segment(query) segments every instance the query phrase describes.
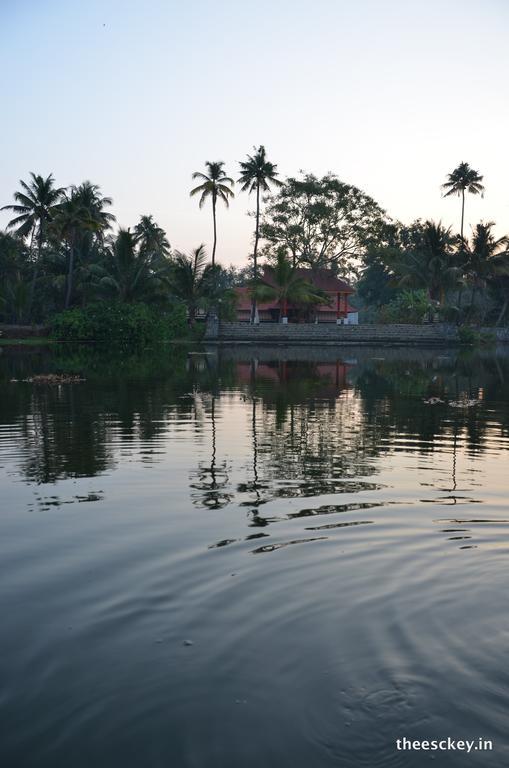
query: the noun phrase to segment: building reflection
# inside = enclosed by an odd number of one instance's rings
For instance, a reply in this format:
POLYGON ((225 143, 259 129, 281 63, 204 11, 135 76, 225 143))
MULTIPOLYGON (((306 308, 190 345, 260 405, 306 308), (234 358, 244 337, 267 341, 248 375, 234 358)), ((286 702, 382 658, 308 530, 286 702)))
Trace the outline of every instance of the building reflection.
POLYGON ((56 357, 48 353, 3 354, 0 360, 0 384, 4 393, 0 401, 0 458, 15 456, 16 468, 28 482, 46 484, 68 477, 94 477, 114 468, 130 452, 139 462, 156 463, 162 460, 169 444, 186 424, 198 456, 188 478, 194 505, 215 511, 234 502, 246 507, 255 524, 264 525, 260 509, 270 499, 340 493, 363 486, 375 474, 378 456, 410 450, 431 455, 440 440, 447 442, 450 459, 449 491, 453 497, 458 487, 458 457, 462 451, 476 456, 494 445, 505 451, 509 444, 509 353, 476 353, 467 357, 453 352, 440 357, 424 350, 353 350, 320 349, 220 348, 191 354, 179 349, 162 360, 161 355, 101 361, 92 353, 56 357), (37 387, 21 381, 39 370, 81 372, 87 379, 86 384, 63 387, 37 387), (430 407, 423 402, 433 396, 447 401, 469 398, 481 401, 477 408, 430 407), (242 433, 242 455, 230 448, 230 439, 242 433), (235 423, 226 419, 226 405, 236 402, 235 423))

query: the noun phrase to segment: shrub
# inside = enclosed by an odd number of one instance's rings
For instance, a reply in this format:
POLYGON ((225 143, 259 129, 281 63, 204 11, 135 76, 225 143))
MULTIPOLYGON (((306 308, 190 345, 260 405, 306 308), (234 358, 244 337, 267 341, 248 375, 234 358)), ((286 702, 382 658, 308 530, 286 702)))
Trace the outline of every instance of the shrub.
POLYGON ((479 333, 472 328, 468 326, 461 326, 458 330, 458 337, 461 344, 468 345, 473 345, 479 342, 479 333))
POLYGON ((425 290, 404 290, 395 298, 381 309, 380 314, 380 321, 386 323, 395 323, 418 324, 422 323, 431 313, 434 309, 434 305, 430 300, 425 290))
POLYGON ((143 303, 99 302, 91 304, 86 307, 67 310, 55 316, 52 322, 52 337, 62 341, 80 341, 107 342, 116 346, 145 346, 151 342, 164 341, 187 336, 186 309, 178 305, 168 310, 157 310, 143 303))

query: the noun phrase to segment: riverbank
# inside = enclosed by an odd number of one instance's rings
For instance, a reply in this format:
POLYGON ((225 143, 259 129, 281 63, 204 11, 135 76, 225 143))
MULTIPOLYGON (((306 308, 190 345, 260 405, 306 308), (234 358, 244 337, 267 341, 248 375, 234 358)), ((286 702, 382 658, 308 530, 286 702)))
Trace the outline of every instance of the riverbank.
MULTIPOLYGON (((413 325, 409 324, 384 324, 346 325, 324 324, 278 324, 264 323, 256 325, 236 322, 222 322, 212 319, 206 324, 205 343, 230 344, 311 345, 327 346, 348 345, 429 346, 447 346, 462 344, 462 329, 458 326, 446 324, 413 325)), ((496 343, 509 343, 509 328, 482 328, 475 331, 479 336, 491 339, 496 343)))

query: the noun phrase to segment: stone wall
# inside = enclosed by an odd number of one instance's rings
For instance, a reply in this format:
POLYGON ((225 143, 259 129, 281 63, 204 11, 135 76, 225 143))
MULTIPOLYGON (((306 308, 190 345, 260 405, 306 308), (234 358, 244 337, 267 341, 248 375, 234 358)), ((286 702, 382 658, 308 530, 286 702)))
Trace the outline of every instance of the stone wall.
MULTIPOLYGON (((289 344, 350 345, 367 344, 378 345, 382 344, 395 345, 444 345, 458 343, 458 330, 456 326, 443 324, 417 325, 400 324, 372 325, 294 324, 280 324, 262 323, 257 325, 235 322, 221 322, 216 325, 209 324, 205 336, 206 342, 245 342, 265 344, 289 344)), ((483 329, 496 335, 499 341, 509 342, 509 329, 483 329)))
POLYGON ((14 325, 0 324, 0 338, 13 339, 22 339, 34 337, 44 337, 49 335, 49 328, 41 325, 14 325))

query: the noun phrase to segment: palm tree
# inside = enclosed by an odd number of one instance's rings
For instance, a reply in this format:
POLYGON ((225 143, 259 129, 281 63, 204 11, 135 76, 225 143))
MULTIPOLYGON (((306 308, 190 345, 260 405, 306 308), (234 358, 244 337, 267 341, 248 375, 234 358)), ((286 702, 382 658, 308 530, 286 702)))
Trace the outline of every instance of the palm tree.
POLYGON ((289 303, 305 305, 328 303, 327 294, 316 288, 303 278, 299 276, 298 272, 287 257, 285 252, 281 250, 277 255, 275 265, 267 267, 266 272, 267 278, 253 284, 252 292, 259 301, 276 300, 279 305, 279 319, 286 317, 289 303))
POLYGON ((223 170, 224 162, 220 161, 212 162, 206 161, 205 164, 208 170, 208 174, 197 172, 192 173, 192 178, 202 180, 201 184, 191 190, 190 196, 194 196, 200 193, 199 207, 202 208, 209 197, 212 201, 213 223, 213 239, 212 266, 215 266, 215 257, 217 240, 216 217, 216 206, 218 199, 223 201, 227 208, 229 205, 229 198, 235 196, 229 185, 234 186, 234 180, 227 176, 223 170))
POLYGON ((17 215, 7 224, 7 229, 15 229, 16 234, 22 237, 30 237, 31 242, 30 252, 35 239, 37 243, 37 254, 34 263, 31 286, 27 302, 27 309, 28 317, 31 317, 34 294, 39 270, 41 253, 45 235, 46 226, 53 218, 55 209, 65 190, 54 186, 54 179, 52 174, 44 178, 31 172, 31 180, 28 184, 22 180, 18 181, 22 189, 13 193, 16 204, 4 206, 0 210, 9 210, 17 215))
POLYGON ((461 162, 448 176, 447 181, 441 186, 444 191, 444 196, 456 195, 461 196, 462 200, 461 215, 461 224, 460 235, 463 239, 464 221, 465 191, 474 195, 481 194, 483 197, 484 187, 482 184, 483 176, 473 169, 465 162, 461 162))
POLYGON ((134 233, 139 243, 141 250, 154 255, 163 256, 169 256, 170 245, 165 232, 154 220, 152 215, 142 215, 139 222, 134 228, 134 233))
POLYGON ((133 233, 128 229, 120 229, 116 237, 110 241, 110 246, 106 249, 105 259, 102 264, 94 265, 93 270, 94 275, 99 278, 98 287, 100 292, 127 303, 137 301, 152 301, 163 296, 163 291, 168 274, 169 265, 165 255, 146 248, 141 237, 133 233))
MULTIPOLYGON (((242 185, 241 190, 249 193, 256 192, 256 204, 255 237, 253 256, 253 277, 255 284, 258 279, 258 273, 257 258, 259 235, 260 205, 260 192, 269 192, 271 184, 278 187, 282 187, 282 182, 276 178, 278 174, 276 165, 267 160, 265 147, 262 144, 255 152, 253 156, 248 155, 247 160, 239 163, 241 171, 239 182, 242 185)), ((254 323, 256 318, 256 298, 253 293, 251 316, 251 323, 254 323)))
POLYGON ((446 290, 457 286, 461 277, 454 250, 455 239, 451 233, 451 228, 446 228, 439 222, 426 221, 415 233, 413 245, 401 251, 395 251, 387 249, 384 255, 384 261, 397 277, 400 285, 413 288, 426 288, 429 294, 429 298, 444 306, 446 290))
POLYGON ((176 251, 172 258, 170 292, 180 301, 185 304, 188 312, 188 321, 190 325, 194 325, 197 310, 204 302, 210 292, 216 268, 206 264, 205 244, 202 244, 188 255, 176 251))
POLYGON ((478 223, 474 230, 471 245, 465 244, 467 257, 467 272, 472 282, 472 288, 470 308, 472 313, 475 305, 475 299, 478 288, 484 289, 489 279, 495 279, 499 276, 509 276, 509 237, 505 236, 496 239, 492 231, 495 222, 478 223))
POLYGON ((112 204, 111 198, 101 196, 99 186, 86 181, 78 186, 73 186, 63 195, 63 199, 55 208, 55 227, 58 233, 68 245, 68 266, 67 281, 64 305, 66 309, 70 306, 72 297, 76 253, 81 239, 88 233, 94 233, 101 241, 104 233, 115 219, 114 215, 105 211, 104 207, 112 204))

